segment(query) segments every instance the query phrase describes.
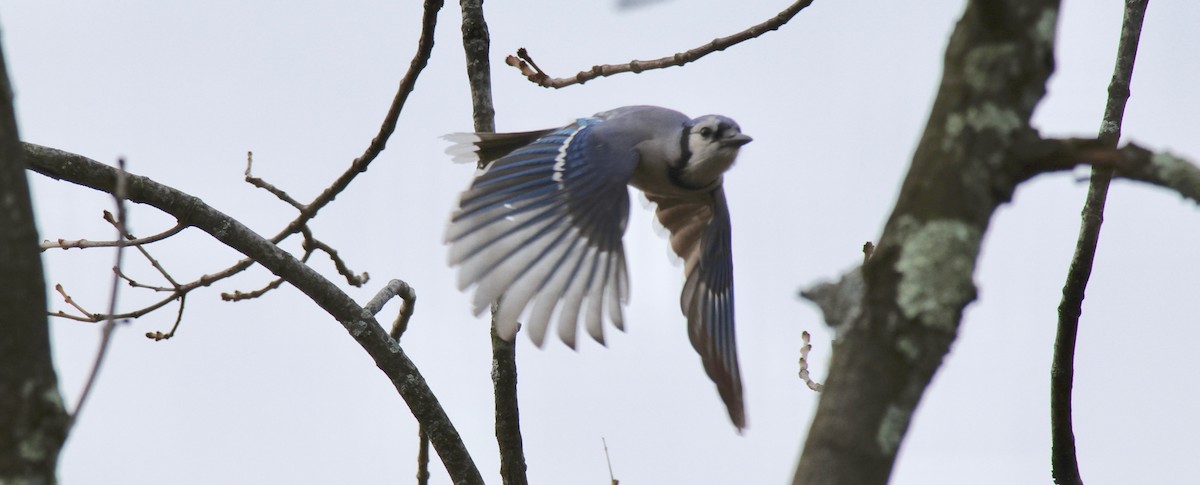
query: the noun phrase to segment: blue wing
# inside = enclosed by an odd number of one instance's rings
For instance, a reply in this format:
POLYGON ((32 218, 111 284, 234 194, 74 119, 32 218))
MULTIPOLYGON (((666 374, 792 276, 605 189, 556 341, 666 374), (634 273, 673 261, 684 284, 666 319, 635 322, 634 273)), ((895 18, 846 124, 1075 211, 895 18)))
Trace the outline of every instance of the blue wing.
POLYGON ((684 259, 685 282, 681 297, 681 309, 687 319, 690 341, 702 359, 706 372, 716 385, 733 423, 740 429, 746 427, 742 388, 735 338, 733 272, 730 217, 722 187, 708 193, 686 197, 664 197, 647 194, 648 198, 657 205, 656 214, 660 222, 671 232, 670 240, 673 251, 684 259))
MULTIPOLYGON (((552 316, 557 316, 559 337, 572 348, 581 312, 590 336, 603 344, 603 314, 619 328, 623 328, 622 305, 628 298, 628 284, 622 241, 629 212, 628 182, 639 159, 631 144, 612 143, 604 138, 603 121, 590 118, 544 133, 527 145, 516 148, 487 165, 460 198, 459 209, 454 213, 445 238, 450 246, 450 264, 459 266, 459 289, 476 285, 473 304, 477 315, 499 298, 500 308, 496 317, 499 336, 511 340, 518 329, 517 318, 530 306, 525 325, 535 344, 541 346, 552 316)), ((486 140, 475 139, 481 153, 487 152, 486 140)))

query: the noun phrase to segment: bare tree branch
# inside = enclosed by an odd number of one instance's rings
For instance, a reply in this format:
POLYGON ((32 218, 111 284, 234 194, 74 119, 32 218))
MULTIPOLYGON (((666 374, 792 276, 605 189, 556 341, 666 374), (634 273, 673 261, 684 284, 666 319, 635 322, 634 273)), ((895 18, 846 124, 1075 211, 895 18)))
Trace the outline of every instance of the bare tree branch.
POLYGON ((302 230, 304 237, 303 248, 306 253, 310 253, 314 250, 319 250, 325 253, 334 264, 338 273, 344 277, 351 286, 360 287, 369 281, 369 275, 367 272, 357 275, 349 269, 336 250, 329 245, 316 239, 313 235, 310 229, 306 228, 302 230))
MULTIPOLYGON (((284 282, 284 278, 275 278, 262 287, 255 290, 247 291, 236 290, 232 292, 223 292, 219 295, 223 301, 231 302, 235 302, 259 298, 272 291, 279 288, 284 282)), ((306 259, 312 254, 307 252, 301 260, 303 262, 307 262, 306 259)))
MULTIPOLYGON (((495 432, 500 452, 502 481, 506 485, 524 485, 528 483, 520 428, 517 386, 517 375, 514 343, 500 338, 496 330, 496 314, 499 303, 492 303, 491 339, 492 345, 492 376, 494 392, 495 418, 495 432)), ((483 0, 460 0, 463 20, 462 26, 463 42, 467 60, 467 74, 472 96, 474 127, 476 132, 493 132, 495 128, 490 77, 490 37, 482 9, 483 0)))
POLYGON ((115 240, 113 241, 89 241, 84 239, 76 240, 66 240, 61 238, 54 241, 44 241, 40 244, 40 248, 43 252, 48 249, 63 249, 63 250, 75 248, 81 249, 103 247, 115 247, 122 244, 129 246, 140 246, 152 243, 166 239, 175 235, 182 231, 186 226, 177 223, 175 226, 161 233, 151 236, 143 238, 132 238, 125 242, 115 240))
POLYGON ((72 413, 70 422, 72 426, 77 422, 94 386, 106 356, 114 332, 118 321, 112 317, 116 312, 118 300, 118 293, 122 276, 121 269, 123 261, 124 249, 130 237, 127 230, 127 212, 125 208, 125 203, 127 191, 127 173, 125 169, 126 164, 123 159, 119 159, 114 190, 112 192, 116 209, 116 216, 114 220, 106 211, 106 219, 113 224, 117 232, 115 258, 107 314, 105 319, 97 352, 85 383, 72 413))
MULTIPOLYGON (((878 245, 863 267, 862 309, 854 313, 834 349, 831 369, 793 483, 800 484, 885 484, 916 407, 956 335, 964 307, 976 298, 973 274, 983 236, 997 207, 1009 201, 1018 185, 1038 174, 1069 169, 1079 164, 1112 168, 1117 176, 1167 187, 1194 201, 1200 201, 1200 169, 1182 158, 1130 145, 1117 150, 1096 139, 1041 139, 1028 123, 1033 111, 1045 92, 1045 84, 1054 67, 1053 50, 1059 3, 1055 0, 971 0, 948 45, 942 82, 925 130, 893 212, 878 245)), ((834 285, 834 293, 849 292, 853 285, 834 285)))
MULTIPOLYGON (((177 217, 181 228, 191 226, 199 228, 249 257, 214 276, 207 275, 188 285, 179 285, 163 273, 177 288, 170 298, 142 311, 149 312, 176 298, 180 299, 179 315, 171 332, 147 334, 149 338, 168 339, 178 327, 187 291, 243 271, 256 261, 304 292, 316 303, 339 320, 389 377, 416 417, 422 429, 432 430, 434 445, 455 483, 471 484, 482 483, 482 479, 455 430, 416 369, 398 346, 375 321, 335 286, 275 245, 290 235, 307 230, 306 224, 378 156, 395 128, 398 116, 420 72, 428 61, 433 44, 436 15, 442 5, 441 0, 427 0, 417 51, 378 134, 364 153, 352 163, 350 168, 311 203, 301 206, 291 197, 280 197, 301 211, 301 215, 271 240, 264 240, 236 221, 206 205, 198 199, 138 176, 128 199, 141 203, 147 203, 177 217)), ((36 170, 51 177, 114 193, 113 169, 83 157, 34 145, 25 145, 26 154, 42 163, 36 170)), ((366 279, 365 273, 360 277, 353 275, 329 246, 307 237, 310 247, 326 251, 342 274, 352 281, 366 279)), ((13 135, 14 151, 19 155, 22 151, 13 135)), ((120 237, 117 246, 128 244, 127 237, 120 237)), ((121 318, 111 309, 106 318, 121 318)), ((61 439, 52 451, 57 455, 61 439)), ((287 196, 280 189, 271 193, 287 196)), ((49 476, 53 482, 53 467, 49 476)), ((121 278, 119 268, 115 277, 121 278)))
MULTIPOLYGON (((398 296, 402 299, 401 308, 390 332, 390 337, 397 342, 399 342, 407 327, 415 308, 416 295, 414 289, 404 281, 397 279, 393 279, 372 298, 363 308, 372 315, 377 315, 390 299, 398 296)), ((423 424, 418 423, 418 451, 416 476, 418 485, 427 485, 430 477, 428 469, 429 461, 429 439, 423 424)))
POLYGON ((1200 171, 1194 162, 1167 152, 1155 152, 1131 142, 1120 148, 1109 148, 1107 140, 1099 138, 1068 138, 1064 139, 1041 139, 1031 140, 1013 148, 1010 158, 1004 162, 1002 174, 1007 181, 1022 182, 1040 174, 1071 170, 1081 165, 1111 170, 1114 177, 1146 183, 1174 191, 1183 197, 1200 203, 1200 171))
POLYGON ((557 89, 576 84, 582 84, 593 79, 627 72, 640 73, 645 71, 680 66, 697 60, 705 56, 778 29, 789 21, 800 11, 810 5, 813 0, 799 0, 786 8, 771 19, 729 36, 714 39, 705 45, 654 60, 633 60, 625 64, 609 65, 597 65, 572 77, 562 78, 553 78, 539 68, 524 48, 519 49, 516 56, 506 56, 506 64, 518 68, 530 81, 543 87, 557 89))
POLYGON ((610 475, 610 485, 619 485, 619 480, 615 478, 613 472, 611 463, 611 459, 607 445, 606 441, 602 436, 602 444, 604 449, 606 461, 610 475))
POLYGON ((414 289, 404 281, 397 279, 393 279, 383 288, 365 305, 364 309, 372 315, 377 315, 388 301, 398 296, 402 301, 397 320, 394 324, 390 334, 394 340, 399 341, 415 309, 416 294, 414 289))
POLYGON ((811 378, 809 369, 808 358, 810 352, 812 348, 810 341, 811 336, 807 331, 803 331, 801 335, 801 341, 802 345, 800 350, 799 367, 799 377, 805 383, 807 387, 816 392, 821 392, 824 388, 823 384, 817 382, 811 378))
MULTIPOLYGON (((307 222, 316 216, 317 212, 343 191, 358 174, 366 171, 370 163, 382 152, 390 135, 394 132, 398 117, 421 72, 427 64, 433 46, 437 12, 442 8, 442 1, 427 0, 425 4, 421 32, 416 52, 405 75, 401 80, 396 94, 378 133, 366 149, 334 183, 308 204, 304 204, 299 216, 268 241, 278 244, 291 235, 308 231, 307 222)), ((220 271, 202 276, 196 280, 179 286, 172 295, 144 308, 113 316, 117 319, 138 318, 156 310, 196 289, 207 286, 240 273, 256 262, 250 258, 246 258, 220 271)), ((283 280, 274 280, 258 290, 250 292, 235 292, 221 295, 228 301, 235 301, 254 297, 265 293, 281 284, 283 280)), ((60 311, 50 315, 80 321, 95 322, 104 319, 106 315, 85 313, 86 317, 76 317, 60 311)), ((343 274, 351 284, 365 283, 367 275, 355 276, 347 268, 343 274)), ((168 338, 173 334, 174 330, 170 333, 148 332, 147 337, 157 340, 168 338)), ((161 236, 168 237, 188 226, 180 223, 177 230, 161 236)), ((337 267, 340 261, 334 252, 331 257, 337 267)), ((306 253, 302 260, 306 262, 310 255, 306 253)), ((339 270, 345 269, 345 264, 341 262, 339 270)), ((87 243, 78 247, 90 247, 87 243)), ((248 159, 247 173, 250 168, 248 159)), ((112 245, 104 244, 96 247, 112 245)))
POLYGON ((416 476, 418 485, 428 485, 430 474, 428 469, 429 461, 429 438, 423 426, 420 426, 418 430, 419 447, 418 448, 418 467, 416 476))
POLYGON ((247 162, 246 169, 244 173, 244 181, 254 186, 262 189, 274 195, 282 201, 301 211, 305 210, 305 205, 296 200, 284 191, 267 182, 261 178, 252 176, 253 152, 247 152, 247 162))
POLYGON ((474 129, 478 132, 495 132, 494 117, 495 113, 492 100, 489 53, 490 47, 490 37, 487 24, 482 11, 483 0, 460 0, 460 8, 462 12, 462 33, 468 79, 471 89, 474 129))
POLYGON ((862 314, 844 330, 833 350, 831 366, 794 478, 794 484, 886 484, 918 403, 956 336, 964 307, 976 297, 972 276, 982 237, 997 206, 1009 200, 1017 182, 1009 179, 1003 163, 1015 146, 1037 137, 1028 124, 1054 66, 1053 51, 1059 4, 1056 0, 970 0, 948 43, 941 84, 925 129, 894 208, 876 248, 863 269, 865 288, 862 314))
POLYGON ((289 236, 300 232, 302 227, 339 194, 361 173, 366 172, 370 165, 386 147, 387 141, 395 130, 399 116, 403 109, 409 95, 413 91, 418 77, 427 64, 433 47, 438 12, 443 6, 443 0, 425 0, 422 21, 422 29, 418 42, 417 51, 410 63, 410 67, 400 81, 397 92, 381 125, 379 131, 362 154, 352 162, 345 172, 311 202, 305 205, 299 216, 269 241, 276 244, 289 236))
MULTIPOLYGON (((1093 169, 1082 214, 1082 221, 1074 255, 1071 261, 1058 310, 1058 321, 1051 372, 1051 423, 1052 439, 1051 460, 1053 481, 1061 485, 1083 485, 1078 465, 1072 419, 1072 395, 1075 346, 1084 295, 1096 252, 1106 198, 1113 172, 1111 168, 1097 167, 1093 169)), ((1127 0, 1118 48, 1116 64, 1108 91, 1108 97, 1099 135, 1101 143, 1114 148, 1119 141, 1125 105, 1130 95, 1130 86, 1137 49, 1148 0, 1127 0)))
MULTIPOLYGON (((316 304, 339 321, 389 378, 416 418, 428 430, 434 446, 455 484, 482 484, 482 478, 465 448, 458 433, 415 366, 402 350, 373 317, 334 284, 269 240, 264 239, 238 221, 205 204, 202 200, 144 177, 130 174, 128 200, 153 206, 173 216, 182 223, 198 228, 278 275, 305 294, 316 304)), ((110 193, 114 190, 117 176, 113 168, 78 155, 26 143, 26 154, 30 160, 30 168, 44 175, 110 193)))
POLYGON ((68 434, 69 418, 65 410, 52 360, 44 275, 38 247, 39 240, 26 173, 26 162, 19 138, 5 58, 0 49, 0 195, 0 289, 0 391, 0 483, 56 484, 56 471, 60 450, 68 434))
POLYGON ((62 286, 61 284, 55 284, 55 290, 64 298, 64 302, 71 306, 85 316, 95 318, 92 320, 80 320, 85 321, 94 322, 104 320, 103 316, 92 317, 95 315, 100 315, 89 312, 85 309, 68 294, 62 286))
POLYGON ((175 321, 171 329, 166 333, 159 331, 148 332, 144 335, 150 339, 158 341, 169 339, 175 335, 183 316, 186 302, 186 294, 179 296, 179 304, 175 321))

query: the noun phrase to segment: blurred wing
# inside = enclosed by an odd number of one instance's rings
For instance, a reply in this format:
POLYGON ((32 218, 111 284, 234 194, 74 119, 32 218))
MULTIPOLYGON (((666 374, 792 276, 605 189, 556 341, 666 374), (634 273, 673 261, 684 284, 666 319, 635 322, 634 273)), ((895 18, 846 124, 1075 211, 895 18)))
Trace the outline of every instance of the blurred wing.
POLYGON ((628 283, 621 239, 629 215, 629 195, 626 185, 638 161, 634 147, 608 143, 596 128, 604 122, 594 119, 582 119, 572 125, 543 133, 530 143, 514 149, 485 167, 461 196, 458 210, 454 213, 445 238, 450 246, 450 264, 459 266, 459 289, 475 285, 474 310, 478 315, 494 301, 501 299, 496 323, 500 336, 511 341, 517 330, 517 318, 531 305, 525 325, 535 344, 541 346, 552 315, 557 316, 560 339, 573 348, 579 316, 584 318, 589 335, 603 344, 603 313, 620 329, 623 325, 621 306, 627 301, 628 283))
POLYGON ((674 198, 648 195, 649 199, 657 204, 656 217, 670 232, 671 247, 684 261, 685 282, 681 297, 681 308, 688 321, 689 337, 694 348, 701 356, 706 372, 716 385, 732 421, 739 430, 746 426, 740 373, 737 355, 734 318, 733 273, 730 219, 723 188, 718 188, 702 197, 674 198))

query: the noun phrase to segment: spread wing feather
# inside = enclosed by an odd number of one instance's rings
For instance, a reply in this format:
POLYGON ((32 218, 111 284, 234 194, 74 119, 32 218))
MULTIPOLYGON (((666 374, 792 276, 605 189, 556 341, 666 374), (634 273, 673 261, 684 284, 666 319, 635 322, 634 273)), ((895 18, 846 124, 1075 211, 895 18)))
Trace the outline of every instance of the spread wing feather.
POLYGON ((629 197, 626 185, 638 161, 632 145, 627 146, 605 139, 602 120, 582 119, 561 129, 509 134, 478 134, 454 135, 450 140, 458 142, 452 153, 491 160, 462 195, 445 236, 450 247, 450 264, 460 266, 458 283, 461 288, 475 286, 473 304, 477 315, 496 300, 501 301, 496 323, 501 336, 511 341, 517 330, 519 316, 527 314, 526 325, 533 342, 541 346, 552 317, 557 322, 559 338, 573 348, 580 319, 593 339, 603 343, 604 314, 619 328, 624 327, 621 306, 629 297, 622 238, 629 212, 629 197))
POLYGON ((681 308, 688 321, 688 331, 691 343, 702 359, 706 372, 716 385, 734 424, 740 429, 746 426, 740 370, 738 364, 734 323, 733 274, 730 219, 723 189, 718 188, 706 194, 684 197, 667 197, 648 195, 649 199, 657 205, 656 217, 669 230, 671 247, 684 261, 685 282, 681 296, 681 308))

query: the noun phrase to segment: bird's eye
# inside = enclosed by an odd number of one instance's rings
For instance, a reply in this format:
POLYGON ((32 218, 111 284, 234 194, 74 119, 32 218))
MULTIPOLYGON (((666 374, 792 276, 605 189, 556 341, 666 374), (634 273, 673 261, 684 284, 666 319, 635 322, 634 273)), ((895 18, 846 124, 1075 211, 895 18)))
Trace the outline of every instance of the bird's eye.
POLYGON ((712 135, 713 131, 710 127, 704 127, 699 130, 700 135, 704 138, 708 138, 712 135))

